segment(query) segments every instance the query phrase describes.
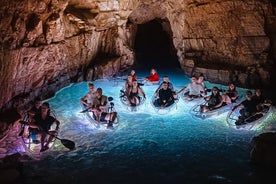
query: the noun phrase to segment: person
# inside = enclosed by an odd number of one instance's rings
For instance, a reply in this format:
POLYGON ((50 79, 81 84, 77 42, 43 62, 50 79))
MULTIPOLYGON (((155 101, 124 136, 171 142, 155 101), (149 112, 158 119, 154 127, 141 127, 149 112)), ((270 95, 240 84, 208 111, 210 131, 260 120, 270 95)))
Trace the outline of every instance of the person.
POLYGON ((81 103, 86 106, 89 107, 91 106, 93 101, 96 96, 95 87, 93 83, 88 83, 89 91, 85 96, 81 98, 81 103))
POLYGON ((128 94, 130 89, 131 89, 131 88, 133 84, 133 78, 131 74, 129 74, 126 80, 125 85, 125 92, 124 90, 125 94, 128 94))
POLYGON ((169 87, 168 89, 168 84, 167 82, 163 82, 162 84, 162 88, 159 90, 158 94, 158 98, 154 101, 154 105, 157 107, 167 107, 173 104, 174 102, 174 98, 172 90, 169 87))
POLYGON ((34 103, 30 110, 27 113, 26 119, 25 119, 28 123, 29 121, 29 126, 28 131, 29 129, 29 135, 33 143, 38 144, 39 142, 38 137, 37 139, 37 135, 39 131, 40 130, 36 127, 35 123, 34 116, 40 113, 41 111, 41 99, 38 97, 34 99, 34 103))
POLYGON ((258 111, 262 111, 266 106, 270 106, 272 102, 263 95, 261 89, 256 89, 255 92, 254 97, 253 95, 252 99, 256 106, 257 110, 258 111))
POLYGON ((197 83, 201 85, 204 90, 204 95, 208 94, 207 93, 207 89, 204 81, 204 75, 201 73, 198 78, 197 81, 197 83))
POLYGON ((130 73, 130 74, 132 77, 133 82, 135 80, 137 80, 137 76, 135 70, 133 68, 130 73))
POLYGON ((92 103, 92 107, 96 107, 100 108, 101 111, 106 112, 107 110, 107 106, 108 100, 107 96, 103 95, 103 93, 102 88, 97 88, 96 93, 96 95, 92 103))
POLYGON ((249 89, 246 93, 246 99, 239 104, 235 106, 234 107, 232 110, 233 111, 237 108, 241 107, 243 108, 239 111, 240 115, 239 118, 235 123, 236 125, 240 125, 245 123, 246 118, 250 118, 249 117, 254 115, 257 111, 256 104, 252 99, 252 93, 249 89))
POLYGON ((184 95, 185 99, 190 100, 197 99, 195 98, 200 98, 202 93, 204 93, 205 90, 204 89, 201 85, 196 82, 198 81, 196 77, 194 76, 191 77, 191 82, 186 86, 181 89, 181 90, 177 92, 177 94, 181 93, 187 89, 189 92, 190 93, 185 93, 184 95))
POLYGON ((204 99, 207 103, 207 105, 201 105, 200 108, 200 112, 207 112, 218 108, 222 106, 223 104, 223 100, 221 95, 220 94, 219 90, 216 86, 212 88, 212 92, 210 96, 205 97, 204 99))
POLYGON ((142 88, 139 86, 137 81, 135 80, 133 81, 133 85, 129 91, 128 96, 127 94, 129 103, 131 106, 135 106, 139 104, 140 103, 140 99, 139 95, 142 95, 146 100, 146 96, 142 88))
MULTIPOLYGON (((169 81, 169 77, 167 76, 163 76, 163 82, 166 82, 168 84, 168 88, 170 88, 174 94, 175 96, 176 93, 174 89, 173 84, 169 81)), ((163 84, 162 82, 156 90, 154 94, 156 95, 154 96, 157 96, 160 89, 162 89, 162 84, 163 84)))
POLYGON ((35 104, 31 107, 30 111, 34 112, 36 114, 40 113, 41 109, 41 100, 39 97, 35 98, 34 103, 35 104))
POLYGON ((29 133, 29 135, 31 139, 34 144, 38 144, 41 142, 39 141, 37 136, 39 132, 39 128, 36 124, 35 120, 35 116, 39 114, 41 112, 39 111, 40 112, 35 112, 35 111, 31 109, 31 110, 28 111, 28 116, 27 121, 29 124, 29 129, 28 127, 29 133))
POLYGON ((50 148, 48 146, 49 144, 53 139, 59 128, 60 123, 57 119, 50 115, 50 106, 48 102, 44 102, 41 107, 41 112, 34 117, 36 126, 39 130, 40 135, 41 133, 41 138, 40 142, 41 144, 41 148, 40 152, 46 151, 46 150, 50 148), (52 126, 55 122, 56 126, 55 130, 50 131, 51 126, 52 126), (47 140, 46 139, 47 136, 49 136, 47 140))
MULTIPOLYGON (((32 142, 32 143, 37 144, 41 143, 40 142, 38 139, 37 135, 39 131, 39 129, 35 124, 34 115, 35 117, 36 113, 34 111, 30 110, 26 112, 28 113, 24 116, 24 117, 23 121, 28 123, 28 136, 32 142)), ((25 128, 26 124, 24 122, 21 127, 21 131, 18 136, 20 136, 24 135, 25 128)))
MULTIPOLYGON (((238 98, 238 91, 236 90, 236 86, 232 83, 230 83, 227 90, 223 93, 228 96, 225 96, 225 98, 227 98, 229 98, 232 103, 236 101, 238 98)), ((228 99, 226 100, 229 101, 228 99)))
POLYGON ((143 83, 148 82, 153 82, 154 83, 159 82, 160 79, 158 74, 156 70, 157 69, 151 69, 150 75, 147 77, 146 78, 143 82, 143 83))

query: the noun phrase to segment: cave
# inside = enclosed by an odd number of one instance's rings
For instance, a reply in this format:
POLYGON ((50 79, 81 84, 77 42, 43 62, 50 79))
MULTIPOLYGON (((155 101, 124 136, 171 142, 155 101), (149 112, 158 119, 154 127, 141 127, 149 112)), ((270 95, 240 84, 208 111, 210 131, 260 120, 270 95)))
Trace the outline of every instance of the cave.
POLYGON ((257 121, 247 127, 228 122, 233 110, 214 111, 214 117, 207 118, 203 113, 199 118, 191 114, 195 106, 201 108, 200 99, 187 101, 182 94, 175 100, 179 102, 168 111, 153 107, 157 86, 142 83, 148 74, 150 68, 156 68, 160 77, 169 76, 177 92, 189 83, 191 76, 203 74, 209 89, 216 85, 222 91, 226 90, 229 83, 235 82, 240 91, 240 100, 245 97, 247 89, 263 88, 265 95, 275 103, 276 17, 276 0, 222 1, 205 0, 123 1, 69 0, 59 1, 35 1, 1 0, 0 5, 0 25, 1 29, 0 48, 0 133, 0 183, 183 183, 269 183, 274 180, 276 164, 275 149, 275 108, 271 109, 272 113, 257 112, 265 122, 257 121), (53 146, 48 149, 48 145, 36 144, 38 140, 30 134, 29 112, 37 96, 50 104, 51 111, 60 123, 60 127, 51 127, 61 131, 44 131, 49 133, 55 132, 53 146), (90 89, 88 84, 92 82, 96 88, 101 88, 108 101, 108 113, 115 110, 119 120, 114 123, 114 127, 110 126, 111 114, 108 121, 99 124, 90 108, 83 106, 80 100, 90 89), (137 69, 137 75, 141 81, 140 85, 145 94, 139 108, 129 105, 124 89, 126 76, 131 69, 137 69), (268 136, 253 138, 263 132, 268 136))
POLYGON ((180 68, 180 65, 177 59, 176 51, 173 45, 172 40, 170 34, 171 30, 169 27, 169 32, 167 32, 163 29, 162 24, 168 28, 169 23, 163 20, 155 19, 150 21, 143 24, 137 24, 137 31, 135 39, 135 43, 134 47, 136 55, 136 63, 138 67, 162 68, 180 68))

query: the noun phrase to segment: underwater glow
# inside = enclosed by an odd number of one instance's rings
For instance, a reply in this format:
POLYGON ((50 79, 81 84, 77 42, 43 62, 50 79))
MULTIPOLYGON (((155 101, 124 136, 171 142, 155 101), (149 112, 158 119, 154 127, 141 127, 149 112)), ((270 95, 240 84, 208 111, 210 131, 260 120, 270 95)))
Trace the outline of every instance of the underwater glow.
MULTIPOLYGON (((70 183, 84 183, 88 181, 103 182, 123 182, 127 183, 149 181, 173 181, 179 179, 185 183, 205 183, 212 178, 224 178, 228 181, 241 182, 252 172, 249 163, 250 142, 253 136, 263 132, 275 130, 275 120, 274 115, 269 116, 259 129, 250 131, 238 130, 228 126, 226 120, 227 112, 204 120, 193 118, 188 112, 196 103, 186 103, 180 98, 176 106, 168 114, 157 114, 151 103, 151 97, 158 86, 141 86, 146 94, 146 102, 140 106, 136 112, 130 112, 121 102, 119 98, 120 92, 124 84, 123 80, 101 80, 93 81, 96 88, 101 87, 104 95, 113 97, 113 102, 119 115, 119 126, 112 131, 102 126, 98 128, 89 122, 81 112, 80 98, 88 92, 88 82, 84 82, 73 84, 59 91, 56 96, 48 100, 52 109, 54 109, 61 124, 59 137, 72 140, 76 143, 76 149, 70 152, 57 141, 52 151, 47 153, 48 157, 27 167, 25 174, 26 182, 31 181, 48 182, 53 181, 57 182, 62 181, 70 183), (30 177, 38 174, 40 178, 30 177), (61 173, 55 171, 63 171, 61 173)), ((176 90, 179 90, 191 81, 180 70, 174 71, 159 71, 159 76, 168 75, 176 90)), ((137 71, 138 77, 148 76, 148 71, 137 71)), ((227 87, 206 82, 207 87, 217 86, 222 89, 227 87)), ((245 93, 246 89, 238 89, 239 93, 245 93)))

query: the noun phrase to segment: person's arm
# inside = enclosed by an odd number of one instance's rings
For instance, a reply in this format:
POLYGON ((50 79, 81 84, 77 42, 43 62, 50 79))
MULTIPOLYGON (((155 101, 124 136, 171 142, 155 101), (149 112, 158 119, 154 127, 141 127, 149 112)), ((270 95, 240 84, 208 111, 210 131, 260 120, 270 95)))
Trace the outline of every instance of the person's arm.
POLYGON ((157 96, 159 91, 162 87, 162 84, 160 84, 158 88, 156 90, 154 94, 156 96, 157 96))
POLYGON ((100 109, 98 109, 95 107, 96 108, 92 108, 91 111, 93 112, 94 116, 96 119, 94 119, 98 122, 100 122, 100 109))
POLYGON ((203 84, 197 83, 197 87, 198 86, 200 87, 196 89, 198 89, 200 94, 204 94, 205 97, 205 90, 202 85, 203 84))
POLYGON ((232 111, 233 111, 238 108, 242 106, 243 106, 242 103, 239 104, 233 107, 232 111))
POLYGON ((81 103, 85 105, 85 106, 89 106, 89 105, 86 101, 88 97, 87 96, 86 94, 85 96, 81 98, 81 103))
POLYGON ((106 98, 103 103, 101 103, 100 107, 99 107, 101 111, 105 111, 107 108, 107 98, 106 98))
POLYGON ((153 81, 153 75, 151 75, 146 78, 150 81, 153 81))
POLYGON ((172 83, 169 83, 169 87, 174 93, 175 91, 172 83))
POLYGON ((181 90, 176 93, 177 95, 183 92, 187 87, 188 86, 184 86, 181 90))
POLYGON ((265 99, 263 105, 270 106, 272 103, 273 102, 269 99, 265 99))
POLYGON ((40 129, 40 126, 37 125, 34 119, 32 122, 31 120, 29 127, 31 128, 35 128, 40 129))
POLYGON ((142 95, 143 95, 144 99, 146 99, 146 96, 144 92, 141 88, 138 88, 138 92, 142 95))
POLYGON ((172 100, 173 102, 175 99, 173 93, 172 89, 171 91, 170 89, 170 97, 172 100))
POLYGON ((155 72, 154 79, 155 81, 159 81, 159 79, 160 79, 158 74, 156 73, 155 72))
POLYGON ((238 97, 238 92, 236 91, 234 91, 234 96, 230 98, 232 99, 230 100, 234 100, 233 101, 237 99, 238 97))
POLYGON ((126 91, 128 88, 128 82, 126 80, 125 87, 126 91))
POLYGON ((204 99, 207 103, 209 101, 211 96, 206 96, 208 97, 204 97, 204 99))
POLYGON ((57 131, 59 129, 60 123, 57 119, 55 120, 56 128, 55 130, 57 131))

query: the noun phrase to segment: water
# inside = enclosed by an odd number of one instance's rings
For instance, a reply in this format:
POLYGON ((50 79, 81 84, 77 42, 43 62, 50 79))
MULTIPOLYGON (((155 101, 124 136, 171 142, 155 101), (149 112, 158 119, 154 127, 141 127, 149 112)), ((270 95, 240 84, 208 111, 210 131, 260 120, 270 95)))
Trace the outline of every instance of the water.
MULTIPOLYGON (((47 157, 42 160, 25 164, 22 182, 27 183, 115 183, 209 183, 221 181, 236 183, 245 183, 253 178, 256 182, 264 176, 257 176, 250 166, 250 142, 253 136, 264 132, 273 130, 274 115, 270 116, 259 129, 251 131, 239 130, 228 127, 226 120, 227 112, 217 117, 204 120, 195 119, 189 114, 189 110, 192 106, 180 100, 176 107, 169 114, 161 115, 155 112, 150 102, 152 96, 157 86, 142 86, 148 99, 137 112, 129 112, 119 99, 119 93, 122 83, 117 83, 113 80, 101 80, 93 82, 95 86, 103 88, 104 94, 114 98, 113 102, 120 117, 120 124, 114 131, 103 128, 97 129, 81 114, 80 98, 88 91, 87 82, 74 84, 59 91, 54 98, 48 100, 55 111, 61 123, 60 137, 72 140, 76 143, 76 149, 70 152, 58 141, 53 151, 47 153, 47 157)), ((178 91, 190 81, 179 69, 172 72, 159 71, 160 76, 167 75, 178 91)), ((148 76, 148 71, 139 71, 138 77, 148 76)), ((216 84, 207 83, 208 87, 216 85, 220 88, 227 87, 216 84)), ((244 93, 245 89, 239 89, 239 93, 244 93)))

